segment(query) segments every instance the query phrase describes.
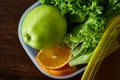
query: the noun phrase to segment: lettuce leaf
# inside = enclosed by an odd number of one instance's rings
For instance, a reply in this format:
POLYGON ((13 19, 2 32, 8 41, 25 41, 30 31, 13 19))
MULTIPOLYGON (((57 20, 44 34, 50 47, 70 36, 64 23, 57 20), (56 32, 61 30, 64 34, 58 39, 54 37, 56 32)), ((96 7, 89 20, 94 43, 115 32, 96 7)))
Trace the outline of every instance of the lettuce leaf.
POLYGON ((120 0, 40 0, 42 4, 50 5, 55 6, 60 9, 62 15, 64 15, 66 17, 68 25, 68 31, 66 35, 63 40, 63 43, 67 46, 71 48, 72 52, 72 57, 69 63, 70 66, 74 66, 76 65, 89 63, 88 62, 93 52, 100 40, 106 29, 105 25, 106 25, 109 20, 113 17, 118 14, 120 14, 120 0))

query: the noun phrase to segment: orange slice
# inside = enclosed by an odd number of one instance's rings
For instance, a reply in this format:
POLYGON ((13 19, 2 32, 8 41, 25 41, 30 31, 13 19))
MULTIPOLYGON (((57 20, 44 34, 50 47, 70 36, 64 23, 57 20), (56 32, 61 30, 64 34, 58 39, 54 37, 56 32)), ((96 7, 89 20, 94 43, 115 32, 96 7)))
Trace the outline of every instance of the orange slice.
POLYGON ((49 73, 56 76, 63 76, 71 74, 77 71, 77 67, 73 66, 75 67, 69 67, 65 69, 57 70, 48 70, 48 74, 49 73))
POLYGON ((42 49, 38 54, 36 58, 37 58, 38 63, 44 65, 46 68, 51 69, 55 69, 53 70, 64 68, 62 67, 66 67, 65 66, 69 61, 71 57, 71 51, 68 47, 59 46, 49 49, 42 49))
MULTIPOLYGON (((68 67, 63 69, 57 70, 47 69, 44 65, 40 64, 41 68, 48 73, 55 76, 65 76, 73 73, 77 71, 78 70, 77 67, 73 66, 73 67, 68 66, 68 67)), ((37 59, 37 58, 36 57, 36 59, 37 59)), ((66 63, 66 65, 67 65, 67 64, 66 63)))

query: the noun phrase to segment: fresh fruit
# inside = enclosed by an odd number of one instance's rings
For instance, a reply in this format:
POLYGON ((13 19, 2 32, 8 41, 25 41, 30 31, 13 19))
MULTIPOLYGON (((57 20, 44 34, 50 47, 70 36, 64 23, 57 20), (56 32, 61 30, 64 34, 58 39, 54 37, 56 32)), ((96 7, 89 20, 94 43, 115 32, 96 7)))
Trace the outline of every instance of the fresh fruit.
POLYGON ((23 22, 22 27, 22 36, 25 43, 36 49, 52 48, 50 47, 52 47, 60 44, 63 38, 66 33, 67 27, 67 23, 65 17, 61 15, 60 10, 55 7, 48 5, 43 5, 39 6, 34 9, 27 14, 23 22))
POLYGON ((68 67, 66 65, 69 61, 71 57, 71 50, 67 47, 60 46, 56 46, 56 47, 49 49, 42 49, 38 54, 36 58, 37 58, 38 63, 44 65, 47 69, 51 69, 55 70, 59 69, 59 70, 63 68, 68 67))
MULTIPOLYGON (((57 70, 47 69, 44 65, 40 64, 40 66, 43 70, 52 75, 57 76, 65 76, 73 73, 77 71, 78 70, 76 66, 72 67, 71 67, 66 64, 68 66, 65 68, 57 70)), ((37 57, 36 59, 38 59, 37 57)))
POLYGON ((78 70, 76 66, 72 66, 74 67, 68 67, 64 69, 58 70, 51 70, 47 69, 48 72, 49 70, 48 74, 49 73, 56 76, 63 76, 71 74, 77 71, 78 70))

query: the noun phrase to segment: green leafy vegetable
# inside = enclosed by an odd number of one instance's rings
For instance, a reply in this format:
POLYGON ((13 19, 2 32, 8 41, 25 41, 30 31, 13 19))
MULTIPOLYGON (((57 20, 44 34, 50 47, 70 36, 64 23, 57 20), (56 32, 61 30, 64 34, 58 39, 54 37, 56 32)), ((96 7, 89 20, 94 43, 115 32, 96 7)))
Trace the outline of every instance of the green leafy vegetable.
POLYGON ((106 25, 109 20, 114 16, 120 13, 120 0, 41 0, 42 5, 43 4, 55 6, 61 10, 61 14, 65 16, 67 20, 68 27, 68 31, 65 37, 64 38, 63 43, 65 43, 65 45, 71 48, 73 54, 71 59, 69 63, 70 67, 71 66, 88 63, 89 60, 93 52, 101 38, 103 34, 106 29, 105 25, 106 25))

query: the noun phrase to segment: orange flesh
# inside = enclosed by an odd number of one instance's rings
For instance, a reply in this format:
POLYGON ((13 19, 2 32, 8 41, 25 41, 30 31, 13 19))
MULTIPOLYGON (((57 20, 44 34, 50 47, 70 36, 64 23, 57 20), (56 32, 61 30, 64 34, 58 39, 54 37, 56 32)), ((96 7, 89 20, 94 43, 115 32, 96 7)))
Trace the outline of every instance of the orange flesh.
MULTIPOLYGON (((43 65, 38 62, 39 63, 41 68, 48 73, 55 76, 65 76, 73 73, 77 71, 78 70, 77 67, 74 66, 74 67, 67 66, 69 65, 67 64, 66 63, 67 67, 57 70, 49 69, 47 68, 43 65)), ((38 58, 35 59, 38 61, 38 58)))
POLYGON ((71 52, 69 48, 65 47, 58 47, 60 46, 50 49, 47 49, 41 50, 38 54, 37 58, 39 59, 39 63, 40 61, 42 65, 43 64, 45 66, 47 67, 45 68, 56 69, 60 69, 58 68, 62 67, 67 64, 70 59, 71 55, 71 52))
POLYGON ((75 67, 70 67, 68 64, 69 61, 71 57, 71 50, 69 48, 61 46, 57 46, 57 47, 50 49, 44 49, 40 51, 36 57, 37 62, 39 63, 40 67, 48 73, 56 76, 64 76, 75 72, 76 70, 77 72, 77 67, 73 66, 75 67))

